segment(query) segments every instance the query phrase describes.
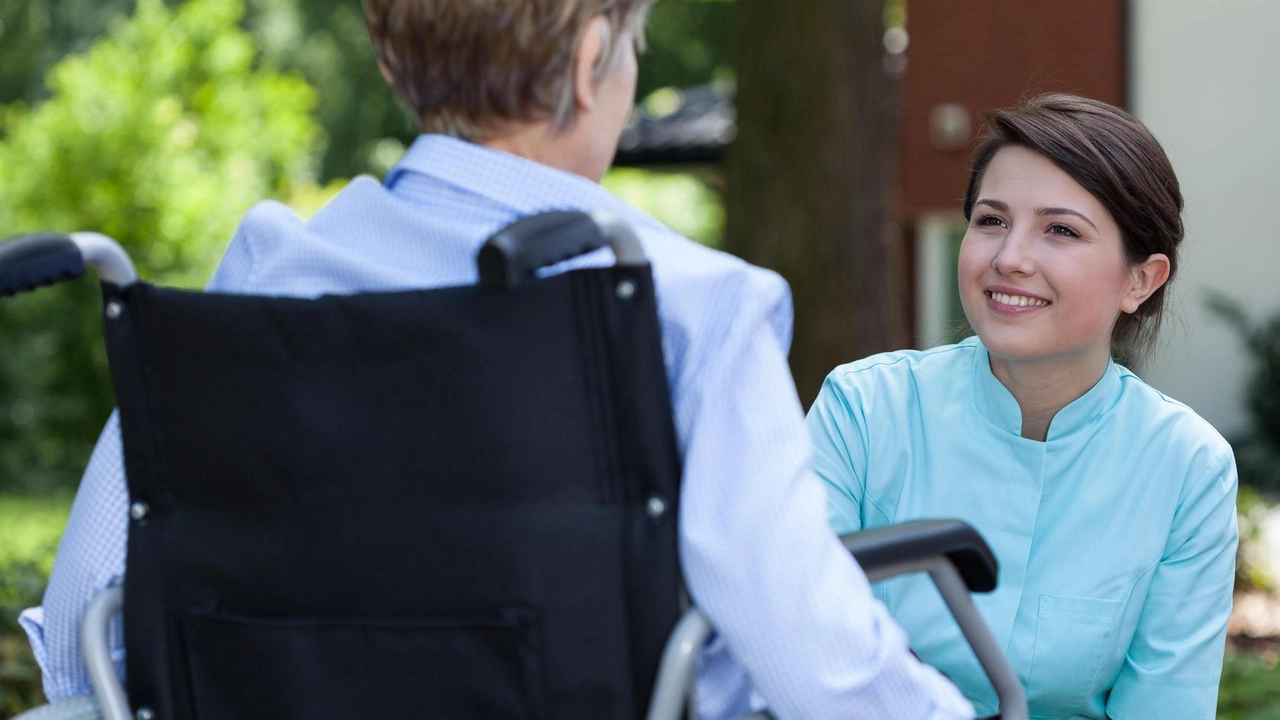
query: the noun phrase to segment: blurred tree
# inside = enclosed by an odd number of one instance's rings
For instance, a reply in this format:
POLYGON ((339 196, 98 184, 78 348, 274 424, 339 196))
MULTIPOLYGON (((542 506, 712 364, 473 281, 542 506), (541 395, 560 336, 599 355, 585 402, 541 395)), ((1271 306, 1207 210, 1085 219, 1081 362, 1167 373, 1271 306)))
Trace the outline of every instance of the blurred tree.
MULTIPOLYGON (((114 22, 111 31, 84 54, 63 59, 48 75, 50 98, 30 109, 20 101, 0 111, 0 226, 5 234, 36 230, 96 229, 121 240, 146 278, 190 286, 202 284, 242 214, 259 198, 314 194, 315 161, 322 133, 309 114, 317 100, 305 80, 256 66, 253 39, 237 27, 243 9, 239 0, 192 0, 173 12, 157 0, 139 0, 133 17, 114 22)), ((82 281, 0 303, 0 334, 5 344, 0 357, 0 490, 73 487, 112 403, 93 284, 82 281)))
MULTIPOLYGON (((262 65, 279 70, 302 72, 313 86, 322 89, 316 110, 331 140, 319 171, 325 179, 345 177, 370 169, 376 142, 385 137, 410 138, 415 133, 411 120, 396 106, 394 97, 379 75, 363 21, 360 3, 347 0, 249 0, 242 21, 261 53, 262 65)), ((106 30, 111 20, 130 13, 137 4, 135 0, 0 0, 0 68, 0 104, 20 100, 30 105, 47 96, 43 75, 63 56, 83 51, 106 30)), ((183 0, 164 0, 171 9, 181 6, 183 0)))
MULTIPOLYGON (((266 66, 286 71, 300 71, 319 92, 316 111, 329 139, 319 171, 323 179, 344 178, 363 172, 384 173, 418 132, 415 122, 397 106, 393 93, 381 79, 364 23, 360 2, 353 0, 248 0, 243 25, 254 37, 266 66)), ((0 0, 0 90, 0 104, 22 99, 29 104, 47 96, 42 76, 59 58, 83 50, 107 28, 109 20, 132 11, 136 0, 0 0)), ((637 96, 644 97, 657 88, 703 84, 716 75, 729 75, 728 50, 737 3, 732 0, 661 0, 652 11, 648 35, 650 49, 641 67, 637 96)), ((172 8, 184 0, 164 0, 172 8)))
POLYGON ((601 182, 603 186, 630 204, 649 214, 686 237, 712 247, 719 247, 722 239, 724 222, 724 208, 716 192, 706 183, 693 174, 656 172, 633 168, 614 168, 607 173, 601 182))
POLYGON ((880 351, 908 345, 904 306, 905 262, 900 241, 890 230, 896 144, 894 82, 886 71, 883 37, 885 3, 841 0, 807 0, 802 3, 740 2, 736 51, 738 135, 729 152, 729 191, 726 248, 749 261, 779 271, 791 284, 795 305, 795 331, 790 358, 799 393, 806 406, 815 397, 823 378, 834 366, 880 351))
POLYGON ((128 12, 133 5, 133 0, 0 0, 0 69, 0 104, 19 100, 32 103, 47 95, 43 80, 46 71, 64 55, 85 50, 95 37, 103 31, 110 19, 128 12))
POLYGON ((382 79, 363 18, 361 2, 351 0, 249 0, 246 27, 256 39, 267 65, 301 72, 318 92, 317 114, 329 140, 319 173, 323 179, 344 178, 365 172, 385 172, 418 131, 416 122, 397 105, 394 94, 382 79))
POLYGON ((732 75, 730 51, 735 31, 739 4, 731 0, 660 0, 651 11, 646 36, 648 49, 641 60, 637 88, 637 97, 643 99, 654 91, 666 87, 680 88, 704 84, 717 77, 732 75))

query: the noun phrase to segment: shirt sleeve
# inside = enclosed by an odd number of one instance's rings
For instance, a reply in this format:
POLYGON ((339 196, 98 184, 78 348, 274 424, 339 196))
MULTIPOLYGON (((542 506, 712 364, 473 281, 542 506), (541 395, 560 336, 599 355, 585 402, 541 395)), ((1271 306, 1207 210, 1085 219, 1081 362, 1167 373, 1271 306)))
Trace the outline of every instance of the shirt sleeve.
MULTIPOLYGON (((113 413, 99 439, 77 492, 41 607, 26 610, 20 618, 42 671, 44 691, 51 703, 89 693, 91 689, 80 650, 79 631, 81 618, 93 598, 106 588, 121 584, 124 576, 127 533, 128 494, 125 479, 118 416, 113 413)), ((124 652, 120 620, 116 617, 110 633, 110 648, 119 672, 123 678, 124 652)))
POLYGON ((777 304, 789 302, 784 283, 770 273, 770 283, 718 295, 723 319, 700 337, 704 357, 691 359, 691 368, 677 384, 676 418, 684 445, 685 468, 681 517, 681 558, 692 597, 711 622, 729 652, 747 671, 754 685, 778 719, 835 717, 880 719, 973 718, 972 706, 940 674, 911 657, 905 635, 873 596, 866 578, 832 533, 825 519, 823 487, 812 471, 810 442, 786 361, 787 327, 776 326, 777 304))
POLYGON ((1107 714, 1115 720, 1136 720, 1153 717, 1194 720, 1210 720, 1215 717, 1218 686, 1222 666, 1227 619, 1230 614, 1238 533, 1235 505, 1237 479, 1234 458, 1228 450, 1214 461, 1177 508, 1164 556, 1157 565, 1133 641, 1107 703, 1107 714))
POLYGON ((866 490, 865 482, 866 450, 860 425, 861 417, 849 404, 848 395, 840 382, 837 369, 825 380, 817 398, 806 417, 806 424, 813 443, 814 469, 826 492, 828 520, 833 530, 840 535, 862 530, 862 505, 866 490))
MULTIPOLYGON (((126 563, 129 502, 118 413, 113 413, 107 422, 80 483, 40 608, 26 609, 18 619, 27 634, 42 673, 44 692, 51 703, 92 692, 80 649, 80 621, 91 600, 103 590, 123 583, 126 563)), ((242 223, 208 287, 212 291, 233 291, 249 284, 254 266, 249 244, 248 223, 242 223)), ((114 619, 110 634, 110 650, 123 679, 125 654, 121 620, 114 619)))

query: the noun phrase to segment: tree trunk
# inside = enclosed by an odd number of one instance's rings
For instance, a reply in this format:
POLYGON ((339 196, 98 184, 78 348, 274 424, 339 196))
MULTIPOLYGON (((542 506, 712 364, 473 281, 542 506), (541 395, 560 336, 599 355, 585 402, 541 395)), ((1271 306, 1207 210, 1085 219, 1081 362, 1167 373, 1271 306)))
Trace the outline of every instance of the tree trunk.
POLYGON ((745 0, 739 3, 738 68, 738 136, 729 152, 728 250, 751 262, 780 272, 791 285, 795 306, 795 329, 790 358, 800 397, 808 407, 826 375, 834 366, 877 352, 905 347, 908 341, 904 252, 894 220, 897 152, 895 83, 885 71, 883 43, 883 2, 876 0, 745 0))

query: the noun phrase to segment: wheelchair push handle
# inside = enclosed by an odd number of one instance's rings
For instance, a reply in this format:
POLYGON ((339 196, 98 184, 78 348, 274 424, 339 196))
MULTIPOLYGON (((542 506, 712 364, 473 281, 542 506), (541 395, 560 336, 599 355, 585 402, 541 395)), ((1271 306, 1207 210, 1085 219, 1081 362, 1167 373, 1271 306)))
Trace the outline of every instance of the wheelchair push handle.
POLYGON ((137 281, 137 274, 129 257, 115 241, 98 233, 78 232, 67 234, 45 233, 27 234, 10 238, 0 243, 0 297, 12 296, 83 276, 87 265, 95 268, 104 283, 125 287, 137 281))
POLYGON ((62 281, 81 277, 86 272, 82 254, 69 236, 53 234, 30 234, 13 238, 0 245, 0 295, 11 296, 62 281))
POLYGON ((480 250, 477 259, 481 286, 493 288, 509 288, 533 278, 537 270, 596 250, 606 245, 611 247, 619 265, 642 265, 647 262, 638 240, 629 226, 614 215, 601 211, 590 213, 567 211, 552 211, 524 218, 508 226, 491 237, 480 250))

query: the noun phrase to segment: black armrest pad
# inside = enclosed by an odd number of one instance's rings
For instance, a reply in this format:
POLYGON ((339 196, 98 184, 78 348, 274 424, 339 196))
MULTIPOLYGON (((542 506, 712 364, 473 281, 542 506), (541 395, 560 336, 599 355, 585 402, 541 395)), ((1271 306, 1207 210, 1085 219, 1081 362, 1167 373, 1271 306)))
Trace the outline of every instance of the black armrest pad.
POLYGON ((991 592, 996 586, 998 563, 984 539, 970 525, 958 520, 920 520, 843 535, 840 539, 865 571, 909 561, 944 555, 956 568, 969 589, 974 592, 991 592))

